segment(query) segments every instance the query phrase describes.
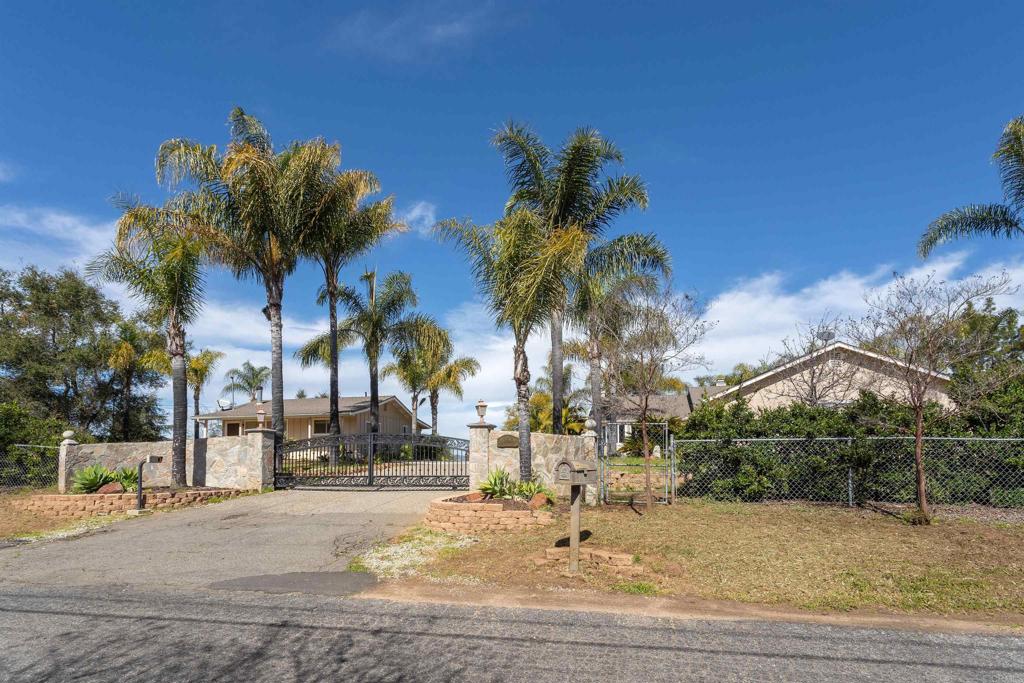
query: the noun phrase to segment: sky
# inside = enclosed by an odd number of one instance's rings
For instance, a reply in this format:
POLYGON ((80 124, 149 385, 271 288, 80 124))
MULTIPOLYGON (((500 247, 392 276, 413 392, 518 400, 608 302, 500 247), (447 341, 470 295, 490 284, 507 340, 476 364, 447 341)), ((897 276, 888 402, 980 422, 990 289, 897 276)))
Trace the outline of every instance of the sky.
MULTIPOLYGON (((126 191, 156 203, 167 197, 154 180, 153 161, 159 143, 174 136, 224 145, 228 112, 237 104, 262 119, 277 144, 318 136, 341 143, 343 167, 373 170, 410 229, 354 263, 344 274, 350 283, 366 268, 409 271, 420 297, 420 308, 451 328, 459 353, 475 356, 484 367, 466 386, 465 400, 441 399, 441 432, 461 437, 479 399, 489 402, 488 419, 501 420, 513 394, 510 334, 495 328, 460 255, 428 234, 434 220, 455 216, 485 223, 500 217, 508 191, 500 158, 488 141, 495 128, 511 119, 528 124, 554 147, 579 126, 594 126, 621 147, 626 163, 612 172, 640 173, 648 185, 650 207, 622 216, 608 233, 655 232, 673 254, 675 287, 698 295, 716 326, 702 345, 712 372, 770 357, 802 322, 863 312, 865 293, 884 287, 895 272, 956 278, 1004 270, 1024 284, 1020 243, 978 239, 949 245, 924 262, 915 256, 915 242, 932 218, 964 203, 999 201, 1002 195, 991 155, 1003 125, 1024 110, 1023 4, 1010 2, 619 3, 378 2, 0 3, 0 267, 80 267, 112 241, 113 194, 126 191)), ((224 350, 223 371, 246 360, 269 365, 269 333, 260 285, 213 271, 203 316, 188 333, 196 346, 224 350)), ((290 353, 326 325, 325 311, 316 305, 317 269, 303 264, 285 285, 285 393, 326 391, 327 371, 299 369, 290 353)), ((365 364, 354 347, 342 356, 342 394, 361 395, 369 388, 365 364)), ((547 358, 540 335, 528 347, 535 372, 547 358)), ((202 406, 212 409, 220 391, 216 381, 203 393, 202 406)), ((136 305, 117 287, 105 287, 126 309, 136 305)), ((390 379, 381 390, 403 394, 390 379)))

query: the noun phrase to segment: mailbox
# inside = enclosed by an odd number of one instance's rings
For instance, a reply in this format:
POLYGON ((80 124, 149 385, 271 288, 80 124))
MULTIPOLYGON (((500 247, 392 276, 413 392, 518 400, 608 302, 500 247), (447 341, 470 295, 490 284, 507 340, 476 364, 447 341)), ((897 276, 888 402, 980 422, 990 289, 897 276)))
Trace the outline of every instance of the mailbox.
POLYGON ((593 463, 586 461, 577 461, 563 460, 556 467, 556 474, 555 479, 557 483, 568 484, 576 486, 597 485, 597 473, 596 468, 593 463))

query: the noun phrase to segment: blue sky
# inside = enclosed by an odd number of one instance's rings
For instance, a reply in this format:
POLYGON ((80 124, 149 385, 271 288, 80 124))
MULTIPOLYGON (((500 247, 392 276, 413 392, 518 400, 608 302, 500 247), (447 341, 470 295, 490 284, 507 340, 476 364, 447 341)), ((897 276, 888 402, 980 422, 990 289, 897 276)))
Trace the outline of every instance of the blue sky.
MULTIPOLYGON (((344 166, 373 169, 413 228, 355 264, 351 277, 364 266, 411 271, 425 310, 454 326, 461 351, 480 356, 485 372, 469 383, 465 405, 446 400, 441 424, 452 433, 473 416, 470 404, 483 397, 498 409, 512 398, 510 341, 487 322, 460 257, 421 234, 435 217, 470 217, 483 223, 498 217, 507 193, 500 160, 487 141, 494 128, 509 117, 529 123, 553 146, 579 125, 593 125, 617 142, 626 155, 625 170, 642 174, 650 187, 650 209, 621 218, 614 231, 655 231, 673 251, 676 287, 698 291, 718 326, 704 348, 715 369, 767 356, 794 327, 827 311, 855 315, 865 290, 884 285, 892 271, 939 270, 952 277, 1003 268, 1024 275, 1015 243, 975 241, 948 247, 924 264, 914 257, 914 242, 928 222, 945 209, 969 202, 999 200, 999 184, 989 157, 1004 122, 1024 111, 1024 58, 1020 38, 1024 7, 1019 3, 730 3, 325 3, 128 3, 0 4, 0 266, 79 264, 108 242, 115 213, 107 199, 119 190, 161 200, 153 178, 153 156, 161 140, 180 135, 222 145, 228 111, 239 104, 263 119, 278 143, 318 135, 342 142, 344 166)), ((206 314, 193 333, 198 344, 228 351, 227 365, 270 358, 259 287, 214 273, 206 314)), ((323 326, 324 314, 315 304, 316 271, 304 266, 286 285, 286 345, 293 346, 323 326)), ((286 392, 323 390, 326 374, 287 366, 286 392)), ((368 384, 357 353, 349 350, 343 365, 343 393, 362 393, 368 384)), ((533 365, 543 363, 543 343, 536 341, 533 365)))

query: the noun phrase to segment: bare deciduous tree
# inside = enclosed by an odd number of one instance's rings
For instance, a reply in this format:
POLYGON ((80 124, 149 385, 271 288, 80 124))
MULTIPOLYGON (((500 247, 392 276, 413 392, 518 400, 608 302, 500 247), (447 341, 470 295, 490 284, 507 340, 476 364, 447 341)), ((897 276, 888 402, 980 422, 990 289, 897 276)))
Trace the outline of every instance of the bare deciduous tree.
POLYGON ((619 403, 636 410, 640 424, 644 457, 646 507, 648 512, 653 511, 653 496, 651 482, 651 447, 647 424, 651 397, 661 393, 667 379, 686 369, 706 366, 706 361, 694 349, 712 325, 702 319, 703 309, 692 297, 675 293, 667 288, 654 292, 637 292, 630 297, 631 316, 615 325, 606 325, 601 334, 605 340, 606 376, 619 403))
MULTIPOLYGON (((1007 274, 988 278, 975 277, 953 282, 941 281, 934 273, 917 279, 898 275, 886 291, 865 297, 870 309, 864 318, 850 323, 849 332, 853 340, 888 363, 879 366, 892 379, 879 391, 909 406, 914 414, 916 494, 919 511, 918 522, 929 523, 931 517, 928 503, 923 455, 924 417, 926 406, 940 399, 939 386, 947 381, 949 372, 958 365, 968 363, 989 352, 996 340, 985 328, 971 329, 964 323, 964 316, 972 302, 1007 293, 1012 290, 1007 274)), ((1006 375, 994 374, 979 376, 958 394, 959 406, 943 405, 944 410, 951 411, 986 394, 1007 379, 1006 375)))
POLYGON ((786 377, 772 385, 767 392, 773 397, 814 407, 841 404, 854 400, 861 390, 873 388, 869 385, 872 374, 860 372, 860 367, 851 361, 843 347, 835 343, 840 331, 841 321, 828 313, 815 322, 798 326, 796 335, 782 340, 782 350, 771 365, 775 368, 786 368, 786 377))

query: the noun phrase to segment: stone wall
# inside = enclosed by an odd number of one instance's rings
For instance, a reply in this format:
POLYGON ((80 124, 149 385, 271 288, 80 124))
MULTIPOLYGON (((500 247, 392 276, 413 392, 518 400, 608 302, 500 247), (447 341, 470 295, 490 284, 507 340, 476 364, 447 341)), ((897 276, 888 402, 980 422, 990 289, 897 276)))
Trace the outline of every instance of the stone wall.
MULTIPOLYGON (((76 519, 98 515, 105 515, 121 513, 137 508, 137 493, 120 493, 118 494, 101 494, 63 495, 45 494, 12 499, 12 504, 15 508, 43 515, 76 519)), ((233 489, 215 489, 198 491, 179 491, 143 492, 143 504, 145 509, 176 509, 205 503, 214 498, 229 498, 241 495, 241 491, 233 489)))
MULTIPOLYGON (((559 499, 567 500, 570 486, 556 483, 554 473, 555 466, 564 459, 579 461, 588 460, 596 463, 596 435, 577 436, 531 433, 531 468, 534 475, 541 482, 555 490, 559 499)), ((469 458, 470 488, 475 489, 486 478, 489 471, 496 469, 503 469, 509 472, 514 479, 519 479, 519 461, 518 432, 498 430, 486 425, 470 425, 470 447, 469 458)), ((585 500, 591 504, 597 504, 597 487, 587 487, 585 500)))
POLYGON ((548 525, 554 521, 553 513, 546 510, 504 510, 502 503, 477 502, 473 503, 449 501, 447 497, 432 502, 424 519, 424 525, 435 530, 459 533, 481 533, 519 530, 548 525))
MULTIPOLYGON (((256 490, 273 485, 273 432, 269 430, 252 430, 243 436, 217 437, 187 441, 186 450, 186 477, 188 485, 247 490, 256 490)), ((171 482, 171 442, 106 443, 78 444, 67 440, 62 444, 58 472, 58 490, 63 493, 70 490, 72 473, 84 467, 97 464, 113 470, 122 467, 135 469, 139 462, 154 456, 163 457, 162 463, 147 463, 143 469, 144 486, 169 486, 171 482)))

